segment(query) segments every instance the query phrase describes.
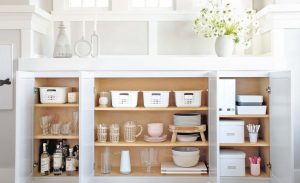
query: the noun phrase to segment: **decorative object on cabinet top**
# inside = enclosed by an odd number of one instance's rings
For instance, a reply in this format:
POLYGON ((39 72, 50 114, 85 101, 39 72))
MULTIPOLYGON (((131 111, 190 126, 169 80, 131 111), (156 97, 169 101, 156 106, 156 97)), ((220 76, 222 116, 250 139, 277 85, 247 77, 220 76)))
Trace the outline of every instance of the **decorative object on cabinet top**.
POLYGON ((258 32, 258 22, 255 16, 255 11, 251 9, 241 11, 238 9, 234 9, 230 4, 226 4, 225 6, 210 2, 208 7, 201 9, 200 14, 194 21, 194 31, 199 35, 209 38, 216 38, 215 49, 218 56, 221 57, 231 56, 234 48, 234 44, 238 44, 245 49, 249 48, 251 39, 253 35, 258 32))
POLYGON ((63 22, 60 22, 59 31, 55 45, 54 51, 53 53, 53 57, 56 58, 68 58, 72 57, 71 45, 70 44, 68 37, 66 33, 66 28, 63 22))

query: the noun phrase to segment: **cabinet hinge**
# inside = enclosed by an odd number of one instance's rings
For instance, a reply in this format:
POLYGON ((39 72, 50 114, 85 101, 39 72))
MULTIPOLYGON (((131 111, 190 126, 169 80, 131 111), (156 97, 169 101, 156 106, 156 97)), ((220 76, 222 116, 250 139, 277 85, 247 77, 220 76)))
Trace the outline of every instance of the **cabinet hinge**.
POLYGON ((33 168, 39 167, 37 166, 39 165, 38 162, 34 162, 33 164, 33 168))
POLYGON ((34 87, 34 94, 38 94, 39 90, 37 87, 34 87))
POLYGON ((271 170, 272 168, 272 164, 269 162, 269 163, 265 165, 271 170))
POLYGON ((269 94, 271 94, 271 87, 269 85, 266 90, 268 93, 269 94))

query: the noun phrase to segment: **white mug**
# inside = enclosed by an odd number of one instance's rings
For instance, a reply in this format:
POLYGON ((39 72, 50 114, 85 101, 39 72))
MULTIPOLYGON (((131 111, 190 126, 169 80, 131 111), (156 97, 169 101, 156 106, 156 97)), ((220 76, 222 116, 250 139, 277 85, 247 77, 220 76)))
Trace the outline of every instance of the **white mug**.
POLYGON ((121 153, 120 168, 120 173, 125 174, 130 174, 131 172, 131 168, 130 157, 129 150, 122 150, 121 153))

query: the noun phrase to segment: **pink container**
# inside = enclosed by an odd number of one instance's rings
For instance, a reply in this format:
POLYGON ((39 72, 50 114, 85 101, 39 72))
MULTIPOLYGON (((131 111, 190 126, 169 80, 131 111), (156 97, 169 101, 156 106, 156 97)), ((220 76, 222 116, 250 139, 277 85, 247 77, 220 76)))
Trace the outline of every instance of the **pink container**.
POLYGON ((250 172, 252 176, 260 176, 260 164, 250 164, 250 172))
POLYGON ((163 123, 150 123, 146 126, 148 126, 148 134, 152 137, 160 137, 163 133, 163 123))

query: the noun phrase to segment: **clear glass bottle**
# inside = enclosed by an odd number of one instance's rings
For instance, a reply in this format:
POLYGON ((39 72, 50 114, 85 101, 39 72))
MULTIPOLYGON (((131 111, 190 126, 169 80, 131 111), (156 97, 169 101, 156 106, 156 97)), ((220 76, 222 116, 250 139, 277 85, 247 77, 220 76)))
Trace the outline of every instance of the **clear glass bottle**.
POLYGON ((48 152, 47 151, 47 144, 45 143, 43 143, 43 153, 41 155, 40 164, 41 168, 40 166, 41 172, 39 173, 43 176, 45 176, 49 175, 50 171, 50 156, 48 152))
POLYGON ((69 150, 69 155, 66 159, 66 172, 67 176, 73 176, 76 170, 75 163, 75 157, 73 155, 73 150, 71 147, 69 150))
POLYGON ((62 174, 62 167, 63 157, 62 150, 60 145, 57 145, 56 148, 56 150, 54 154, 53 155, 53 172, 55 176, 58 176, 62 174))
POLYGON ((64 22, 61 22, 59 27, 59 32, 56 41, 53 56, 55 58, 68 58, 72 57, 71 46, 65 30, 66 28, 63 23, 64 22))

